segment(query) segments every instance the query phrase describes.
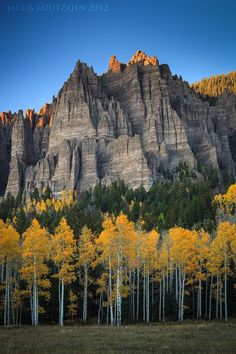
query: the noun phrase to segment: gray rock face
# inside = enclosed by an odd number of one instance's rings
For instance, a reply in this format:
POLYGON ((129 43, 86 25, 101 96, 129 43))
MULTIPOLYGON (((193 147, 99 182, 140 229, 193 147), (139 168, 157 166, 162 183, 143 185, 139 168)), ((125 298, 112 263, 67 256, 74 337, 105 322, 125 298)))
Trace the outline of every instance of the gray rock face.
POLYGON ((7 159, 7 151, 6 140, 4 134, 2 122, 0 120, 0 196, 4 194, 6 187, 9 171, 9 163, 7 159))
POLYGON ((179 163, 185 161, 195 170, 199 164, 215 166, 221 176, 223 171, 235 179, 236 171, 236 97, 227 91, 218 100, 216 106, 211 106, 206 102, 202 101, 186 82, 172 74, 167 64, 159 65, 157 58, 148 56, 139 50, 127 64, 120 63, 115 56, 111 57, 107 72, 101 76, 96 75, 91 67, 78 61, 70 78, 66 81, 51 105, 47 104, 37 113, 28 109, 24 117, 21 110, 16 115, 3 114, 0 124, 0 196, 10 191, 14 196, 22 189, 28 198, 35 187, 40 190, 48 185, 56 195, 64 190, 87 190, 99 183, 109 184, 117 180, 123 180, 128 186, 136 188, 142 185, 147 189, 157 180, 163 180, 166 174, 173 174, 179 163))

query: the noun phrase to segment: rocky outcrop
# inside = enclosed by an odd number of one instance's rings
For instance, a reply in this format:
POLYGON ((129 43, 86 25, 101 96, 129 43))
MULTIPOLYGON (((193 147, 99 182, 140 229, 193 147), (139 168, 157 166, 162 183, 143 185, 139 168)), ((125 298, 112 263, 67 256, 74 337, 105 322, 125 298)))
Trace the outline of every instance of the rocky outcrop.
POLYGON ((112 55, 109 61, 109 63, 108 70, 114 72, 114 73, 118 73, 122 71, 122 70, 126 68, 125 67, 126 65, 119 62, 116 57, 115 55, 112 55))
POLYGON ((140 62, 145 66, 150 64, 153 65, 158 65, 158 62, 157 58, 153 56, 149 56, 145 53, 144 52, 139 50, 135 53, 127 64, 127 66, 135 64, 140 62))
POLYGON ((235 96, 226 91, 214 107, 201 99, 185 81, 172 74, 168 65, 159 63, 156 57, 149 56, 138 50, 127 64, 120 63, 115 56, 111 57, 107 72, 99 77, 92 68, 78 61, 71 75, 51 104, 47 104, 37 113, 32 110, 27 110, 24 116, 21 110, 18 114, 4 113, 0 116, 0 195, 10 192, 15 195, 22 189, 27 199, 35 187, 40 190, 46 186, 50 187, 56 196, 64 190, 87 190, 99 183, 109 184, 119 179, 124 181, 128 186, 136 188, 142 185, 147 189, 157 180, 161 180, 174 174, 179 163, 185 161, 195 170, 201 165, 211 165, 217 169, 220 177, 227 173, 230 177, 235 178, 236 172, 236 103, 235 96))

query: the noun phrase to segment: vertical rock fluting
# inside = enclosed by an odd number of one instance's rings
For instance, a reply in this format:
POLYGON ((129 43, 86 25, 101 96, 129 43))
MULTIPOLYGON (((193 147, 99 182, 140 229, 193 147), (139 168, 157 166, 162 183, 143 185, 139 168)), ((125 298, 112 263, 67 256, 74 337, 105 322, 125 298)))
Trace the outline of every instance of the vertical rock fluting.
POLYGON ((3 196, 6 188, 8 178, 9 170, 9 163, 7 157, 7 149, 5 135, 4 137, 3 124, 1 120, 0 123, 0 196, 3 196))
POLYGON ((41 189, 48 185, 56 195, 66 189, 88 190, 100 182, 108 184, 120 179, 133 188, 143 185, 147 189, 158 179, 164 179, 166 175, 174 174, 179 163, 185 161, 194 169, 199 165, 210 165, 218 169, 220 177, 222 171, 227 172, 230 177, 235 177, 236 147, 236 97, 228 92, 218 99, 216 106, 211 106, 205 102, 189 87, 188 83, 172 75, 168 65, 164 64, 160 65, 156 57, 151 57, 138 50, 127 64, 120 63, 115 56, 111 57, 107 72, 100 76, 96 75, 92 67, 78 61, 71 75, 51 104, 46 104, 37 114, 32 110, 27 110, 24 118, 22 110, 16 115, 2 114, 0 125, 0 195, 9 192, 15 195, 23 188, 26 198, 36 188, 41 189))
POLYGON ((33 165, 35 162, 35 156, 33 140, 31 122, 28 116, 24 119, 23 111, 19 110, 13 125, 12 131, 11 144, 11 152, 10 171, 7 185, 6 192, 9 192, 15 196, 17 196, 18 192, 23 188, 24 184, 24 172, 27 165, 33 165))
MULTIPOLYGON (((45 135, 49 136, 48 125, 50 120, 49 116, 49 112, 51 105, 46 105, 45 110, 37 114, 32 110, 27 109, 24 117, 23 111, 19 109, 18 114, 14 114, 11 118, 9 125, 11 126, 11 130, 9 132, 9 127, 5 127, 10 146, 10 155, 8 159, 10 164, 10 167, 8 173, 5 194, 9 192, 16 197, 19 191, 23 191, 26 185, 26 171, 29 166, 34 166, 39 158, 43 156, 41 152, 48 149, 48 141, 45 143, 45 135), (44 144, 42 147, 42 141, 44 144)), ((32 182, 30 186, 34 186, 32 182)))

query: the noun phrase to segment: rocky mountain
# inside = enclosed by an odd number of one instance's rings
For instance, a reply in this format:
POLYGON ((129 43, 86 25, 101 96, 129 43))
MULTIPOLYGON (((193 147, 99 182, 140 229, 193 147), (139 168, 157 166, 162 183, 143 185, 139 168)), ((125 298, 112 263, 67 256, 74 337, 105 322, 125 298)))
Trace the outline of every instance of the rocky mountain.
POLYGON ((127 64, 120 63, 115 56, 111 57, 107 72, 100 76, 95 73, 92 67, 78 60, 72 73, 51 104, 47 104, 37 113, 32 110, 27 110, 24 116, 22 111, 15 113, 2 113, 0 117, 0 194, 5 195, 10 191, 15 197, 21 189, 27 198, 36 187, 40 190, 48 185, 56 195, 63 190, 86 190, 93 187, 100 182, 108 184, 121 178, 129 186, 135 188, 142 185, 147 189, 157 180, 162 180, 174 173, 180 162, 186 161, 192 169, 197 169, 199 165, 214 166, 218 171, 220 178, 224 172, 234 179, 236 174, 236 97, 228 91, 218 98, 216 104, 212 106, 190 87, 189 84, 171 73, 168 65, 164 64, 160 65, 157 58, 149 56, 138 50, 127 64))

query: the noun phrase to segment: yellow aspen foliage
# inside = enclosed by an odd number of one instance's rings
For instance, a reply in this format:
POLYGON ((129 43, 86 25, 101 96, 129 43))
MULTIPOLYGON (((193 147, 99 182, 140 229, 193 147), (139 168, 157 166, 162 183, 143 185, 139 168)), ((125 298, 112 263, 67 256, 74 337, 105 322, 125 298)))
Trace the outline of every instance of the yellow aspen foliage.
POLYGON ((14 324, 15 315, 14 311, 17 304, 13 301, 15 300, 14 295, 15 290, 18 288, 18 280, 17 275, 19 270, 21 258, 20 237, 17 231, 10 225, 4 224, 0 219, 0 258, 2 265, 1 282, 3 283, 4 295, 4 325, 8 325, 14 324))
POLYGON ((70 290, 69 293, 68 299, 68 303, 67 310, 68 316, 72 322, 77 314, 78 302, 78 296, 70 290))
POLYGON ((22 256, 23 262, 21 270, 21 275, 23 280, 25 280, 27 284, 30 291, 31 297, 32 325, 38 325, 39 303, 39 294, 42 296, 48 297, 49 293, 44 290, 50 288, 50 282, 48 278, 46 278, 48 274, 48 267, 45 261, 49 260, 51 251, 51 238, 49 234, 46 229, 41 227, 39 223, 36 219, 33 219, 31 226, 27 229, 23 235, 22 256))
POLYGON ((20 236, 18 232, 10 225, 5 225, 0 221, 0 259, 4 262, 9 264, 13 262, 19 261, 20 255, 21 255, 20 242, 20 236))
POLYGON ((218 208, 220 214, 224 214, 228 215, 235 211, 236 203, 236 183, 230 186, 225 194, 219 194, 214 197, 213 202, 218 208))
POLYGON ((59 225, 55 230, 55 234, 52 240, 52 258, 56 266, 58 271, 55 275, 56 278, 63 279, 65 284, 70 284, 75 278, 74 270, 75 268, 73 262, 76 252, 76 240, 75 242, 73 231, 67 223, 66 219, 62 218, 59 225))
POLYGON ((91 268, 95 259, 96 254, 95 249, 95 237, 91 230, 85 226, 84 226, 80 235, 78 243, 78 249, 79 253, 78 258, 78 264, 77 262, 78 267, 82 267, 86 268, 90 267, 91 268))
POLYGON ((145 267, 150 270, 155 269, 157 265, 157 258, 158 256, 157 251, 157 247, 160 239, 160 235, 159 234, 156 230, 152 230, 151 232, 144 233, 142 234, 141 249, 141 258, 143 263, 145 263, 145 267))
POLYGON ((225 272, 225 265, 227 273, 231 272, 230 271, 230 261, 232 258, 232 249, 231 247, 236 237, 236 225, 231 223, 228 221, 223 221, 225 222, 220 222, 217 228, 216 238, 212 241, 211 245, 209 261, 209 268, 213 274, 220 274, 225 272), (226 262, 226 264, 223 263, 226 262))
POLYGON ((47 267, 44 262, 49 259, 50 255, 51 245, 51 240, 49 235, 45 228, 41 228, 37 220, 33 219, 31 226, 27 229, 23 235, 22 258, 23 256, 23 266, 21 270, 22 274, 27 278, 24 280, 29 280, 33 278, 34 268, 38 273, 37 277, 42 275, 47 274, 47 267))

